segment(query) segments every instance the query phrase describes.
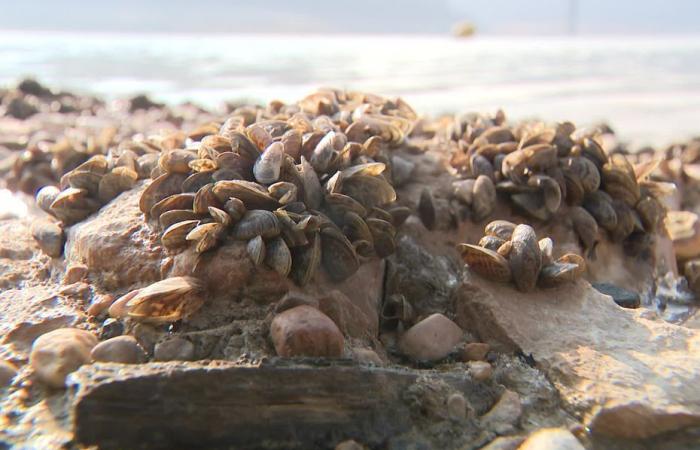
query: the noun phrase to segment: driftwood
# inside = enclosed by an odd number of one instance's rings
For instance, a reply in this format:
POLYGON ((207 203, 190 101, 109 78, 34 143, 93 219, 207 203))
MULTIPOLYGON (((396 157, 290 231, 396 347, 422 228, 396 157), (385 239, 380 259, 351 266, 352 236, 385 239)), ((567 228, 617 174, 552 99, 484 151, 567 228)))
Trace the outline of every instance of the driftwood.
POLYGON ((133 448, 331 448, 342 440, 355 438, 370 446, 379 445, 391 437, 409 430, 432 405, 442 409, 443 398, 425 400, 427 406, 421 404, 421 387, 435 382, 438 388, 427 387, 434 397, 440 397, 445 390, 462 393, 475 410, 486 410, 493 397, 492 388, 474 384, 463 371, 441 373, 356 366, 343 360, 321 365, 278 361, 257 366, 215 362, 205 363, 153 363, 142 365, 97 364, 85 367, 73 375, 73 423, 76 442, 85 445, 97 445, 102 449, 133 448))

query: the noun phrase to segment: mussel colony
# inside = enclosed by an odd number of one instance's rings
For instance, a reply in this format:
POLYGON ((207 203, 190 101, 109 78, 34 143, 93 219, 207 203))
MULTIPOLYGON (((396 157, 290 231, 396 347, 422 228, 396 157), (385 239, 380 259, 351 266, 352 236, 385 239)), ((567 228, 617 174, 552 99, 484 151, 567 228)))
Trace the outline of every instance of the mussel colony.
POLYGON ((505 116, 500 110, 494 117, 485 117, 472 115, 457 117, 446 132, 451 151, 450 164, 463 179, 454 182, 454 196, 471 207, 471 217, 478 222, 490 215, 496 204, 496 196, 500 194, 508 199, 516 210, 535 220, 547 221, 564 212, 569 216, 585 250, 591 250, 595 244, 599 227, 606 230, 612 240, 627 244, 645 240, 656 231, 665 214, 665 209, 659 199, 662 195, 662 186, 648 177, 658 164, 655 159, 632 165, 626 156, 619 153, 607 154, 594 134, 577 131, 572 123, 564 122, 552 128, 540 123, 526 123, 512 127, 505 125, 505 116))
POLYGON ((464 261, 471 270, 491 280, 507 283, 512 281, 520 291, 532 291, 536 285, 543 287, 551 287, 566 282, 574 281, 582 276, 586 269, 585 258, 573 253, 568 253, 555 260, 553 255, 554 245, 552 239, 548 237, 538 240, 534 230, 529 224, 517 224, 503 220, 497 220, 487 224, 484 230, 485 235, 477 245, 462 243, 457 248, 464 261))
POLYGON ((407 181, 414 166, 410 161, 391 154, 391 149, 403 144, 416 118, 415 113, 402 100, 390 101, 377 96, 329 90, 312 94, 293 106, 274 102, 267 108, 240 107, 225 122, 205 124, 181 140, 170 136, 120 144, 106 155, 96 155, 62 177, 60 190, 48 187, 38 192, 37 201, 40 206, 67 224, 78 222, 146 175, 153 180, 143 193, 139 205, 146 218, 161 231, 161 244, 171 252, 178 252, 192 245, 198 254, 215 248, 227 239, 246 240, 250 258, 257 264, 263 264, 303 286, 312 278, 318 267, 323 267, 332 280, 342 281, 357 271, 363 258, 386 257, 394 252, 396 229, 410 214, 410 208, 397 205, 394 186, 407 181))

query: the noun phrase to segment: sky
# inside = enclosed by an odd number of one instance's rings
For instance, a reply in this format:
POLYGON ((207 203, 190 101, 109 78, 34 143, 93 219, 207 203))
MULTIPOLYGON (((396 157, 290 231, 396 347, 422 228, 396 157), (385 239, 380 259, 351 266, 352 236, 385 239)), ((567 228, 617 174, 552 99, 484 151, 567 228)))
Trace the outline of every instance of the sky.
POLYGON ((572 28, 571 9, 575 4, 576 16, 574 28, 578 34, 679 34, 700 33, 700 1, 693 0, 356 0, 337 2, 326 0, 228 0, 92 0, 0 0, 0 30, 33 30, 150 32, 339 33, 448 33, 455 23, 465 20, 475 24, 479 32, 485 34, 565 34, 572 28))

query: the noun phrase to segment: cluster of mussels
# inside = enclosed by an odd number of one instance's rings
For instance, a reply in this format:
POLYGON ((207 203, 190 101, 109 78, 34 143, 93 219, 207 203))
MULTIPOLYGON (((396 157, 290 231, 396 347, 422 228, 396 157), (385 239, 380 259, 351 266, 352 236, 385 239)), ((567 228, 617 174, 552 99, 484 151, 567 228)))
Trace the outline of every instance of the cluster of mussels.
POLYGON ((455 118, 447 133, 452 145, 451 166, 465 178, 455 182, 453 194, 457 199, 471 206, 474 219, 481 220, 493 212, 497 192, 509 198, 516 209, 532 218, 547 221, 566 205, 575 210, 570 216, 585 248, 590 249, 595 242, 599 226, 606 230, 614 241, 637 240, 655 232, 665 213, 660 199, 660 186, 647 178, 659 162, 649 161, 634 165, 621 153, 607 155, 595 136, 578 133, 572 123, 564 122, 553 128, 540 123, 526 123, 513 127, 505 126, 505 116, 501 111, 492 118, 472 115, 455 118))
POLYGON ((414 163, 389 153, 389 148, 402 145, 415 119, 415 114, 402 100, 392 101, 380 97, 334 90, 316 92, 295 104, 272 103, 265 109, 239 108, 222 124, 212 123, 203 127, 180 148, 163 151, 150 175, 153 180, 140 197, 140 208, 148 218, 159 223, 162 246, 176 253, 192 245, 197 254, 213 249, 228 239, 247 241, 248 254, 255 264, 264 264, 301 285, 307 284, 321 265, 334 281, 344 280, 358 270, 361 258, 386 257, 394 252, 396 228, 410 215, 410 209, 397 205, 393 186, 407 181, 414 163))
MULTIPOLYGON (((37 206, 62 221, 64 225, 71 225, 84 219, 121 193, 132 188, 139 179, 148 177, 160 158, 161 153, 183 144, 185 136, 177 133, 166 136, 153 136, 143 141, 125 141, 114 148, 104 149, 112 139, 107 139, 103 146, 97 147, 100 151, 64 174, 60 179, 59 187, 48 185, 39 190, 36 196, 37 206)), ((65 153, 79 159, 85 153, 76 151, 75 147, 66 145, 65 153)), ((51 152, 53 156, 52 163, 56 163, 58 152, 51 152)))
POLYGON ((566 254, 555 260, 553 256, 553 241, 549 237, 538 240, 533 228, 526 224, 516 224, 503 220, 496 220, 485 226, 485 235, 477 245, 463 243, 456 246, 465 263, 475 272, 491 280, 507 283, 512 281, 518 289, 525 292, 533 290, 536 285, 543 287, 552 287, 564 282, 574 281, 582 276, 586 269, 585 261, 579 254, 566 254))

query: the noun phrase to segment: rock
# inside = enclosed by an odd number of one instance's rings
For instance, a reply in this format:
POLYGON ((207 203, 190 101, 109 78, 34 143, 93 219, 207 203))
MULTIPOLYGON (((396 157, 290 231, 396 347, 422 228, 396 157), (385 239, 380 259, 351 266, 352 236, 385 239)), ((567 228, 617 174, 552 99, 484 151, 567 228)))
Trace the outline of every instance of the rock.
POLYGON ((341 357, 344 349, 344 337, 334 322, 327 316, 311 306, 301 305, 285 311, 279 314, 274 318, 270 327, 270 335, 277 354, 284 357, 303 356, 330 357, 341 357))
POLYGON ((414 325, 401 336, 399 343, 400 350, 406 355, 416 360, 423 361, 435 361, 445 358, 461 340, 463 336, 463 331, 459 326, 442 314, 437 313, 431 315, 414 325))
POLYGON ((367 448, 354 440, 347 440, 342 442, 341 442, 335 446, 335 450, 364 450, 367 448))
POLYGON ((567 430, 559 428, 547 428, 541 429, 530 435, 518 449, 521 450, 584 450, 583 445, 576 439, 572 433, 567 430))
POLYGON ((640 296, 635 292, 622 288, 610 283, 593 283, 592 286, 601 293, 611 296, 618 305, 624 308, 628 308, 632 309, 640 307, 641 301, 640 296))
POLYGON ((382 360, 379 356, 374 350, 362 348, 355 348, 353 351, 355 359, 361 363, 366 364, 371 364, 381 366, 384 364, 382 360))
POLYGON ((102 324, 100 335, 100 339, 105 340, 120 336, 124 333, 124 324, 120 320, 112 318, 107 318, 102 324))
POLYGON ((38 220, 33 223, 31 230, 32 235, 41 249, 49 256, 54 257, 60 257, 63 252, 64 247, 65 237, 63 230, 58 224, 44 220, 38 220))
POLYGON ((25 94, 33 95, 37 97, 50 97, 52 94, 51 90, 47 88, 34 79, 28 78, 23 80, 18 84, 17 89, 25 94))
POLYGON ((461 357, 462 361, 486 361, 486 356, 490 349, 489 344, 485 343, 467 343, 461 353, 461 357))
POLYGON ((497 438, 492 441, 486 446, 481 448, 481 450, 516 450, 524 440, 525 438, 521 436, 502 436, 497 438))
POLYGON ((39 247, 31 232, 31 223, 27 220, 13 219, 0 221, 0 290, 22 287, 23 288, 46 281, 49 277, 51 260, 39 247))
POLYGON ((17 374, 17 368, 11 363, 7 361, 0 360, 0 390, 10 385, 12 381, 17 374))
POLYGON ((12 117, 22 120, 26 119, 37 113, 38 113, 38 109, 32 104, 20 97, 14 97, 9 103, 7 107, 7 114, 12 117))
POLYGON ((513 431, 518 424, 522 413, 522 407, 519 395, 513 391, 505 390, 496 404, 482 417, 481 421, 483 426, 490 429, 499 434, 504 434, 513 431))
POLYGON ((488 362, 480 361, 473 361, 468 364, 468 369, 469 373, 474 380, 479 381, 485 381, 492 377, 491 376, 493 372, 493 368, 488 362))
POLYGON ((42 335, 33 344, 29 362, 39 380, 54 388, 64 388, 67 375, 76 370, 82 365, 90 363, 90 352, 97 343, 97 338, 90 332, 74 328, 61 328, 42 335))
POLYGON ((152 108, 160 108, 164 105, 153 101, 146 95, 141 94, 137 95, 130 99, 130 112, 134 112, 140 109, 145 110, 152 108))
POLYGON ((147 358, 145 351, 141 348, 136 339, 132 336, 125 335, 111 338, 99 343, 92 349, 91 356, 93 361, 122 363, 127 364, 133 364, 145 362, 147 358))
POLYGON ((62 286, 58 291, 59 295, 65 296, 65 297, 85 302, 90 298, 92 294, 92 290, 91 286, 87 283, 83 282, 77 282, 66 286, 62 286))
POLYGON ((697 296, 695 297, 700 297, 700 259, 696 259, 688 261, 684 264, 683 272, 688 282, 688 286, 692 292, 697 296))
POLYGON ((377 328, 373 317, 368 317, 361 308, 357 307, 345 294, 338 290, 332 290, 326 295, 319 298, 319 305, 318 309, 332 319, 344 335, 360 339, 364 339, 369 342, 376 337, 377 328))
POLYGON ((532 358, 558 390, 564 405, 570 413, 576 414, 593 433, 633 439, 641 439, 690 426, 700 424, 700 331, 660 321, 644 319, 641 312, 620 308, 584 280, 553 289, 539 290, 526 294, 517 292, 509 287, 481 279, 466 273, 455 304, 458 323, 471 326, 481 339, 501 345, 504 349, 521 351, 532 358))
POLYGON ((108 290, 127 289, 138 283, 138 287, 161 279, 160 264, 163 255, 158 236, 148 228, 138 206, 140 196, 146 184, 142 183, 135 188, 121 194, 101 209, 98 213, 71 227, 68 232, 66 246, 66 260, 72 265, 79 264, 86 265, 95 276, 97 282, 108 290))
POLYGON ((184 361, 190 361, 194 359, 195 349, 194 344, 188 340, 183 338, 175 337, 155 345, 154 354, 154 359, 157 361, 173 361, 177 360, 184 361))
POLYGON ((164 333, 153 326, 153 325, 145 323, 137 323, 129 333, 134 336, 142 347, 150 354, 154 352, 155 346, 164 333))
POLYGON ((284 295, 284 296, 275 306, 274 312, 278 314, 286 310, 302 305, 306 305, 317 308, 319 304, 318 299, 302 292, 295 291, 291 291, 284 295))
POLYGON ((61 284, 69 285, 85 279, 88 273, 88 267, 83 264, 75 264, 68 267, 61 284))
POLYGON ((466 419, 467 407, 466 400, 462 394, 456 393, 449 396, 446 403, 448 417, 452 420, 457 421, 466 419))
POLYGON ((98 316, 107 311, 108 309, 114 302, 116 300, 114 296, 110 294, 98 294, 93 297, 91 302, 86 311, 88 315, 93 316, 98 316))

